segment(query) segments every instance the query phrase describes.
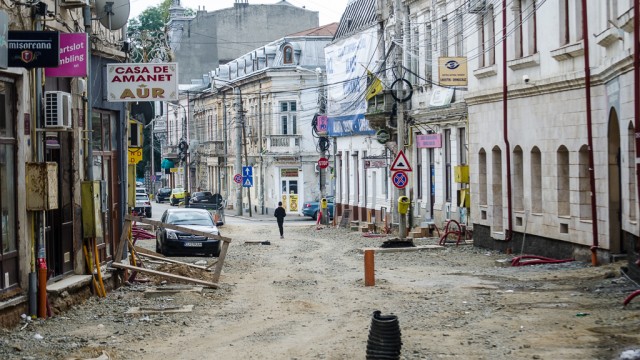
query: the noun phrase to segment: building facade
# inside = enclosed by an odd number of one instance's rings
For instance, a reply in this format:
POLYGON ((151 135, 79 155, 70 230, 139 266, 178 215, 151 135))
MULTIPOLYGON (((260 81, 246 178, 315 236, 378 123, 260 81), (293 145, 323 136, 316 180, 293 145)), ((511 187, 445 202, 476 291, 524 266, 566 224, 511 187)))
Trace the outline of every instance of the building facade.
MULTIPOLYGON (((206 190, 221 194, 228 206, 241 214, 268 213, 277 207, 277 202, 282 201, 289 213, 300 213, 302 202, 319 198, 319 175, 316 166, 318 160, 317 141, 313 136, 312 124, 319 113, 324 77, 324 46, 330 42, 335 32, 335 23, 289 35, 258 48, 214 69, 209 77, 211 85, 205 89, 193 87, 183 92, 189 94, 189 101, 184 107, 189 115, 188 127, 190 176, 190 191, 206 190), (246 173, 247 167, 251 172, 249 177, 246 173)), ((169 114, 168 129, 180 129, 179 118, 169 114)), ((177 132, 173 138, 169 130, 169 142, 178 140, 181 136, 177 132)))
POLYGON ((11 325, 20 321, 20 313, 47 317, 46 304, 36 301, 36 294, 46 293, 53 310, 62 310, 87 297, 91 279, 87 272, 83 247, 90 243, 83 230, 83 219, 88 219, 82 210, 82 183, 88 180, 99 181, 102 185, 103 207, 90 218, 99 230, 91 238, 97 244, 91 251, 101 264, 113 259, 122 224, 122 215, 126 210, 126 182, 120 182, 119 174, 126 173, 126 144, 125 107, 108 103, 101 93, 105 76, 103 64, 126 60, 122 50, 122 30, 108 29, 97 19, 96 10, 85 9, 81 3, 68 4, 51 1, 37 2, 10 6, 0 5, 2 27, 11 31, 3 36, 10 43, 17 35, 31 37, 52 33, 56 41, 47 51, 56 50, 53 64, 38 66, 41 54, 22 49, 9 55, 9 67, 0 69, 2 114, 0 144, 0 204, 2 208, 0 262, 0 325, 11 325), (69 64, 82 71, 77 73, 64 66, 69 64), (71 296, 59 302, 63 290, 71 296), (92 17, 82 22, 84 10, 92 17), (58 21, 46 21, 52 14, 58 21))
POLYGON ((501 1, 481 1, 466 14, 470 84, 468 96, 471 178, 472 218, 475 243, 480 246, 505 250, 514 248, 546 256, 608 262, 626 254, 635 254, 639 234, 637 180, 635 172, 633 50, 633 1, 576 1, 545 2, 530 0, 518 0, 507 6, 501 1))
POLYGON ((248 52, 274 40, 290 34, 319 26, 319 17, 318 12, 297 7, 284 0, 273 4, 251 4, 246 0, 236 0, 234 7, 208 12, 200 9, 194 16, 187 16, 179 0, 175 0, 170 9, 169 31, 168 35, 175 60, 180 63, 179 76, 180 84, 190 84, 192 79, 198 80, 220 65, 231 61, 248 52))

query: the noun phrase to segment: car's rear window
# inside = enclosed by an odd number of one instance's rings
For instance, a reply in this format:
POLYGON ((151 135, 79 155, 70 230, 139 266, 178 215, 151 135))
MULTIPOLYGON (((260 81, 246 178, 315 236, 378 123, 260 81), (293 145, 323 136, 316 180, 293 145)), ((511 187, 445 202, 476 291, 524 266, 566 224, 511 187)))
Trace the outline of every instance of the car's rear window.
POLYGON ((136 196, 136 200, 147 200, 149 199, 147 195, 141 194, 137 194, 136 196))
POLYGON ((179 224, 187 225, 191 225, 214 226, 210 216, 206 213, 196 212, 181 212, 169 214, 166 222, 170 224, 181 225, 179 224))

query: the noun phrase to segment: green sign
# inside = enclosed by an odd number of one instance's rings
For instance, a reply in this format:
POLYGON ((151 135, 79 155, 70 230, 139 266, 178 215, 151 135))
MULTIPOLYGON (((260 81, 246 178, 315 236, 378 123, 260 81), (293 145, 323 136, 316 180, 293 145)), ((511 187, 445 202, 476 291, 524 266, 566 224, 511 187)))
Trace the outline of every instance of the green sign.
POLYGON ((386 129, 381 129, 376 132, 376 139, 380 144, 384 144, 390 140, 391 136, 389 132, 390 131, 384 130, 386 129))

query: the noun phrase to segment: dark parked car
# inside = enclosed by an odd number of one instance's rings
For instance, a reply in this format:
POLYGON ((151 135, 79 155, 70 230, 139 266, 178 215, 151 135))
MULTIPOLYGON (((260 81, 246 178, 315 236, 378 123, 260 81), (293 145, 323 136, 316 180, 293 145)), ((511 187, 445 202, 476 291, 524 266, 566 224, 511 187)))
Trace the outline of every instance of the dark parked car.
POLYGON ((170 198, 171 192, 171 188, 161 188, 157 190, 156 197, 155 199, 156 203, 160 203, 164 201, 168 201, 170 198))
MULTIPOLYGON (((166 255, 174 254, 189 255, 203 254, 204 255, 219 256, 221 248, 220 240, 198 235, 194 235, 160 226, 156 231, 156 252, 166 255)), ((181 208, 167 209, 160 219, 163 224, 170 224, 204 232, 214 235, 220 235, 219 231, 215 224, 211 215, 206 209, 181 208)))
MULTIPOLYGON (((302 213, 305 216, 309 216, 316 220, 318 215, 318 213, 321 209, 320 208, 320 201, 314 201, 312 202, 306 202, 303 204, 302 213)), ((334 197, 330 196, 332 197, 327 197, 327 207, 330 220, 332 217, 333 219, 334 197)))
POLYGON ((215 210, 219 210, 222 205, 223 207, 223 200, 221 194, 213 194, 207 190, 202 192, 196 192, 192 193, 189 201, 191 207, 204 208, 215 210))

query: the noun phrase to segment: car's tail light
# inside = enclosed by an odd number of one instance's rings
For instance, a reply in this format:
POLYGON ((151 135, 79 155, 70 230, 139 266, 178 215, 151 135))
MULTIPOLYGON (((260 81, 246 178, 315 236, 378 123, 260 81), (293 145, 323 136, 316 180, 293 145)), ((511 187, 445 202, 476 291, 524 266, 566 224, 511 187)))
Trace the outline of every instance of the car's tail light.
POLYGON ((150 205, 150 202, 146 202, 143 204, 147 205, 150 205))
POLYGON ((304 207, 310 208, 311 206, 312 205, 308 203, 304 205, 306 206, 304 207))

